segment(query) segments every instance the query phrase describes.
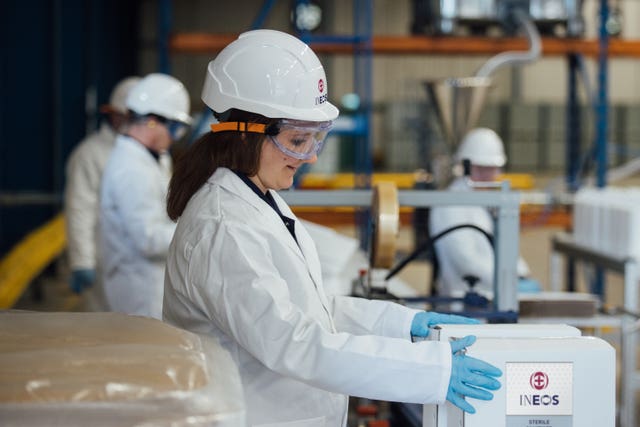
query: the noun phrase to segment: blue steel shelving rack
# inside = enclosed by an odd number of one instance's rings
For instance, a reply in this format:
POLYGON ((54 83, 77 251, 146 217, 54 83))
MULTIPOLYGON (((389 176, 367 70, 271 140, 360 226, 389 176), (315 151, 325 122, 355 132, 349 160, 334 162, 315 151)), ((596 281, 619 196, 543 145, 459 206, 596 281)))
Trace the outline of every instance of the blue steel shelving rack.
MULTIPOLYGON (((580 109, 578 104, 577 85, 578 70, 583 67, 581 54, 573 53, 568 54, 569 69, 568 80, 566 154, 565 178, 568 191, 573 192, 577 191, 581 184, 582 163, 592 157, 595 165, 596 186, 603 189, 607 184, 606 180, 608 161, 609 99, 608 92, 608 72, 609 34, 607 30, 607 23, 610 13, 608 0, 600 0, 598 36, 599 45, 597 75, 597 92, 593 98, 587 101, 594 103, 595 121, 595 139, 591 152, 582 153, 580 145, 581 139, 581 130, 580 109)), ((602 268, 596 268, 594 278, 591 284, 591 292, 602 297, 604 293, 604 272, 602 268)), ((569 258, 567 265, 567 281, 570 291, 575 289, 575 261, 569 258)))

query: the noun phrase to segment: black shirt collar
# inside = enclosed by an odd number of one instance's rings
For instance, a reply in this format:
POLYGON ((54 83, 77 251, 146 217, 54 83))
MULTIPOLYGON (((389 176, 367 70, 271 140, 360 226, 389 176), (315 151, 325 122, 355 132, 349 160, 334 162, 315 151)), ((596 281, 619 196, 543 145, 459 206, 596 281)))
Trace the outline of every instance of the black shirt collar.
POLYGON ((241 172, 234 170, 232 170, 239 178, 263 200, 270 206, 274 209, 283 222, 297 243, 297 239, 295 233, 295 219, 289 218, 282 214, 270 191, 263 193, 257 185, 252 181, 251 181, 247 175, 241 172))
POLYGON ((263 200, 267 203, 281 215, 282 215, 273 197, 268 190, 264 192, 245 174, 241 172, 233 170, 234 173, 243 180, 244 183, 256 194, 263 200))
POLYGON ((145 147, 149 153, 153 156, 153 157, 158 163, 160 160, 160 154, 157 152, 147 147, 145 147))
POLYGON ((144 147, 152 156, 159 164, 160 161, 160 154, 156 151, 155 151, 143 144, 139 141, 128 134, 123 135, 135 141, 144 147))

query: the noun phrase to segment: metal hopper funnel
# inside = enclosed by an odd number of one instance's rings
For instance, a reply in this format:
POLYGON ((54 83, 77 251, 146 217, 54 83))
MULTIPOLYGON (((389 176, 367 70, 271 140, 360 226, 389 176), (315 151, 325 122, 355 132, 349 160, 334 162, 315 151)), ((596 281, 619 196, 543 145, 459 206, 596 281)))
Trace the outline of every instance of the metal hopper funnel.
POLYGON ((429 101, 433 107, 445 139, 455 148, 465 134, 476 125, 485 103, 488 90, 491 86, 491 77, 466 77, 464 78, 450 78, 424 82, 429 101))

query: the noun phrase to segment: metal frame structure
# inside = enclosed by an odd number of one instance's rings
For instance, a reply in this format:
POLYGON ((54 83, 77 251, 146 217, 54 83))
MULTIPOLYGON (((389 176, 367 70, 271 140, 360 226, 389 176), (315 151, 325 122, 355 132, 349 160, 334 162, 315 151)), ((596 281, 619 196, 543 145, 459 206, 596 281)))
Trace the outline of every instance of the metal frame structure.
POLYGON ((638 285, 640 278, 640 266, 637 260, 630 258, 619 258, 575 243, 572 237, 565 233, 559 233, 553 237, 549 281, 552 291, 561 291, 559 270, 562 256, 587 262, 602 269, 606 269, 621 274, 624 279, 623 299, 624 303, 621 326, 621 373, 620 378, 621 384, 620 423, 620 427, 635 427, 635 397, 636 391, 640 389, 640 372, 637 368, 636 359, 636 348, 638 344, 636 318, 640 313, 638 312, 640 291, 638 285))
MULTIPOLYGON (((503 187, 502 191, 472 192, 462 192, 419 190, 406 190, 398 191, 398 201, 400 206, 419 207, 452 206, 478 206, 496 209, 495 244, 495 253, 494 310, 499 311, 518 313, 517 288, 517 259, 519 251, 519 217, 520 195, 503 187)), ((373 194, 372 190, 366 189, 359 190, 295 190, 283 191, 279 193, 290 206, 297 206, 350 207, 363 208, 370 208, 373 194)))

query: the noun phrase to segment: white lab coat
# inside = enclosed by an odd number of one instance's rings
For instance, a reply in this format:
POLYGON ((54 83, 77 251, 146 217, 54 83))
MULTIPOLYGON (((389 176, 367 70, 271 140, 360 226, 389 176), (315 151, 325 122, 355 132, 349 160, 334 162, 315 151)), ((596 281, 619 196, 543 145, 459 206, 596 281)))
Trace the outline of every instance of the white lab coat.
POLYGON ((451 369, 451 351, 448 344, 432 341, 410 342, 410 325, 416 311, 394 303, 339 296, 326 296, 323 288, 320 265, 315 247, 309 235, 279 195, 271 191, 283 215, 297 220, 295 227, 298 244, 294 240, 275 211, 230 170, 220 167, 190 200, 180 220, 168 255, 163 313, 164 320, 185 329, 214 336, 227 348, 239 367, 246 400, 248 422, 254 426, 345 426, 347 414, 348 394, 377 399, 423 403, 444 402, 451 369))
POLYGON ((99 130, 88 135, 72 152, 67 162, 66 169, 66 184, 64 194, 66 230, 70 266, 72 270, 96 269, 96 239, 100 191, 100 184, 103 171, 114 145, 116 134, 108 124, 103 123, 99 130))
MULTIPOLYGON (((469 289, 467 284, 462 278, 466 275, 474 275, 480 279, 475 286, 475 290, 490 297, 493 293, 494 271, 494 252, 490 242, 480 231, 472 229, 461 229, 452 232, 442 237, 435 242, 435 247, 440 268, 437 284, 439 295, 448 296, 461 296, 469 289)), ((431 237, 453 226, 464 224, 469 224, 477 226, 493 236, 494 232, 494 224, 491 214, 486 208, 477 206, 442 206, 431 208, 429 224, 431 237)), ((473 190, 466 182, 464 178, 457 178, 449 187, 450 191, 464 192, 473 190)), ((517 268, 519 276, 524 277, 530 274, 529 269, 525 261, 520 256, 517 268)))
POLYGON ((98 272, 110 310, 132 314, 161 318, 165 260, 169 245, 175 229, 175 223, 170 220, 166 212, 166 198, 170 176, 164 166, 139 142, 127 136, 118 135, 114 149, 104 171, 100 202, 99 253, 100 260, 98 272))

